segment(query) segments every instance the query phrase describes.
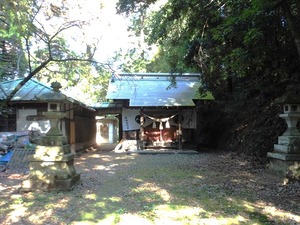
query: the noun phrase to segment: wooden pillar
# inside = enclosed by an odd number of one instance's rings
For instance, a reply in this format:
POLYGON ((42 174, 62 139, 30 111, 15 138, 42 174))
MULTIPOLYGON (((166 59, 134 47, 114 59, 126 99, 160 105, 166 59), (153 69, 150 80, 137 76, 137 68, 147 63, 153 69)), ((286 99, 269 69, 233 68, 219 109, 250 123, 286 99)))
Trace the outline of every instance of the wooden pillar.
POLYGON ((123 131, 123 129, 122 122, 123 124, 122 118, 122 114, 119 114, 117 118, 118 118, 119 124, 118 122, 119 134, 119 138, 118 142, 120 142, 120 141, 125 139, 125 135, 123 131))
POLYGON ((178 136, 178 150, 182 150, 182 116, 181 111, 179 111, 178 118, 179 118, 178 121, 179 122, 178 133, 177 132, 178 136))
POLYGON ((71 120, 70 123, 70 143, 72 152, 76 152, 76 132, 75 121, 71 120))
POLYGON ((142 150, 144 150, 144 118, 142 114, 141 113, 140 120, 140 136, 139 134, 140 138, 140 143, 139 148, 142 150))

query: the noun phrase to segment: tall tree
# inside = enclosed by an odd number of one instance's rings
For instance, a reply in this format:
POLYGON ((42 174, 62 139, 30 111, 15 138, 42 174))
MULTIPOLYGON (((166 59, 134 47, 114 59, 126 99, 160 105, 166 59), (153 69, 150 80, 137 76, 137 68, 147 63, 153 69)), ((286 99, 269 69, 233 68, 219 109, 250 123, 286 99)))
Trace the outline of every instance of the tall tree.
MULTIPOLYGON (((288 1, 236 0, 217 1, 201 0, 168 0, 164 6, 151 17, 151 22, 147 28, 149 31, 148 42, 162 44, 169 43, 170 49, 180 46, 186 50, 181 53, 181 60, 191 64, 196 64, 203 73, 202 77, 204 86, 212 91, 216 97, 223 97, 231 93, 243 98, 252 93, 262 93, 270 87, 274 88, 283 80, 289 78, 291 74, 299 72, 298 39, 299 2, 292 0, 288 1)), ((119 11, 129 13, 133 11, 143 3, 143 9, 155 1, 149 1, 119 0, 119 11)))
MULTIPOLYGON (((133 40, 129 44, 128 49, 123 49, 123 48, 118 51, 116 55, 116 59, 124 62, 120 66, 123 71, 130 72, 147 72, 147 66, 150 62, 150 57, 152 50, 152 46, 147 45, 145 38, 147 31, 147 26, 148 20, 147 16, 148 12, 147 7, 148 9, 148 4, 142 1, 139 2, 134 4, 139 4, 139 7, 135 7, 134 5, 130 6, 129 9, 131 13, 127 13, 123 10, 122 12, 126 13, 127 19, 130 20, 130 24, 127 29, 130 34, 131 40, 133 40)), ((122 5, 117 11, 121 14, 122 5)))
POLYGON ((299 59, 300 57, 300 2, 297 0, 282 0, 272 1, 268 0, 270 1, 261 1, 261 4, 266 8, 273 9, 278 7, 282 10, 285 22, 287 22, 287 24, 294 40, 297 50, 299 59))
MULTIPOLYGON (((26 29, 31 29, 22 22, 31 20, 26 12, 30 11, 31 9, 26 3, 26 1, 22 0, 17 3, 9 1, 1 1, 0 6, 0 44, 0 80, 12 79, 16 77, 25 72, 27 63, 26 58, 24 54, 24 50, 22 47, 22 37, 26 29), (14 13, 17 7, 20 8, 20 12, 18 14, 14 13)), ((33 1, 30 3, 33 4, 33 1)))
MULTIPOLYGON (((93 59, 96 46, 92 43, 80 43, 75 51, 70 48, 69 41, 72 38, 65 34, 67 31, 76 34, 76 40, 78 43, 80 34, 84 38, 83 28, 89 21, 72 18, 69 11, 71 7, 70 2, 66 0, 60 1, 28 0, 23 0, 14 2, 3 0, 2 8, 3 14, 2 21, 4 21, 0 30, 4 35, 2 36, 5 41, 11 43, 15 39, 19 41, 14 43, 18 50, 16 58, 9 60, 13 62, 20 58, 23 59, 22 64, 24 69, 18 76, 24 78, 9 95, 6 100, 8 103, 21 87, 30 79, 35 76, 41 80, 47 76, 48 81, 54 78, 59 80, 67 80, 66 85, 75 85, 81 80, 89 79, 89 72, 95 69, 95 64, 105 66, 105 65, 97 62, 93 59)), ((101 8, 100 0, 97 7, 101 8)), ((108 69, 112 68, 108 65, 108 69)))

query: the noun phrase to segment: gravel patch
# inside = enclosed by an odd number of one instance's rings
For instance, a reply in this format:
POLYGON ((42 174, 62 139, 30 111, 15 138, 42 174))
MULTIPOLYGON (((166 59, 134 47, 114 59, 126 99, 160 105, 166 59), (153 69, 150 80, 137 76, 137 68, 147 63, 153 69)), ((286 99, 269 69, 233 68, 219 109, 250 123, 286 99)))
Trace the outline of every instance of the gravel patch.
POLYGON ((189 155, 182 154, 154 155, 129 155, 110 152, 90 151, 75 159, 75 165, 76 171, 81 174, 81 183, 70 192, 30 193, 19 193, 20 184, 28 175, 26 171, 15 173, 9 171, 0 174, 1 183, 0 188, 0 224, 108 224, 132 224, 273 224, 295 224, 300 223, 299 207, 300 203, 299 183, 292 183, 286 184, 279 178, 267 173, 265 169, 254 167, 246 160, 229 153, 204 153, 189 155))

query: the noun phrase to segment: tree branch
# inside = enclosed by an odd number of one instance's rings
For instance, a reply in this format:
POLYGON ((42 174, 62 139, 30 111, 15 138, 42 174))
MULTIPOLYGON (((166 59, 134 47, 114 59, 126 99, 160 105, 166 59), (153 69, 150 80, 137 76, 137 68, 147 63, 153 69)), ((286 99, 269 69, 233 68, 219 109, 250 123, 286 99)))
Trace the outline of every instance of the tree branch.
POLYGON ((20 64, 23 54, 23 52, 20 52, 22 53, 18 56, 17 65, 17 73, 19 76, 20 68, 20 64))
POLYGON ((101 63, 97 61, 88 59, 71 58, 61 59, 56 59, 50 58, 43 62, 26 76, 14 89, 11 93, 8 94, 6 99, 6 103, 8 106, 11 100, 14 96, 21 88, 27 82, 35 75, 38 73, 43 69, 47 67, 47 65, 51 62, 62 62, 73 61, 88 62, 93 63, 98 65, 107 66, 113 73, 114 71, 114 70, 109 63, 101 63))
POLYGON ((8 106, 11 100, 14 96, 26 82, 28 82, 33 76, 39 72, 50 62, 51 62, 51 58, 50 58, 45 61, 41 63, 41 64, 28 74, 14 89, 11 93, 9 93, 6 99, 6 103, 8 106))
POLYGON ((63 24, 57 31, 54 35, 51 35, 53 36, 49 39, 49 43, 50 42, 59 34, 65 30, 69 29, 76 26, 79 26, 78 21, 71 21, 66 24, 63 24))
POLYGON ((26 48, 28 60, 29 73, 31 73, 32 67, 31 66, 31 62, 30 49, 29 44, 28 37, 25 38, 26 44, 26 48))

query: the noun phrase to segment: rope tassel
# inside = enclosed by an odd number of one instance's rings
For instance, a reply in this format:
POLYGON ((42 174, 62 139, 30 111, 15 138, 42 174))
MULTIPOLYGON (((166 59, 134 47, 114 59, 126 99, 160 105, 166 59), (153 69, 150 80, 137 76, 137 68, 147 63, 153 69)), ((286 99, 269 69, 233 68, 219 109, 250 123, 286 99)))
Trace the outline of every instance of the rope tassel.
POLYGON ((168 128, 170 128, 170 124, 168 119, 166 122, 166 123, 165 127, 168 128))
POLYGON ((162 130, 163 130, 163 126, 162 122, 160 122, 159 129, 162 130))

